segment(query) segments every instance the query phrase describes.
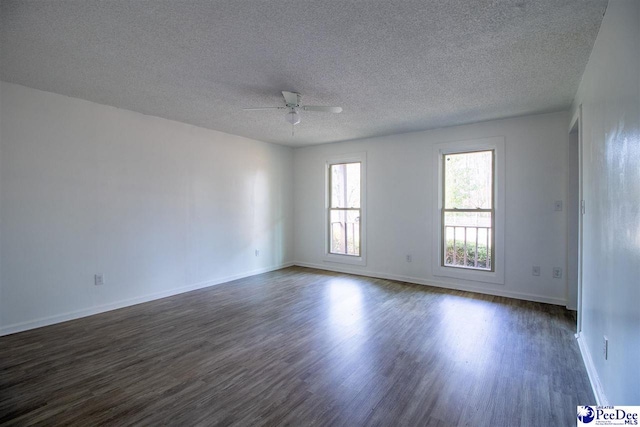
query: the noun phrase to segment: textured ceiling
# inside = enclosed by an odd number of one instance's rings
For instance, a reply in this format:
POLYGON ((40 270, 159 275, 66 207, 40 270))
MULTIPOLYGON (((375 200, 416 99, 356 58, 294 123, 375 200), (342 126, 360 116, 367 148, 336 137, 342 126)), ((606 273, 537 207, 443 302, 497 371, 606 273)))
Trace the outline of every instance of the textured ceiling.
POLYGON ((98 0, 16 1, 0 1, 1 49, 0 78, 5 81, 270 142, 298 146, 412 131, 568 108, 575 94, 601 21, 607 0, 449 0, 445 1, 401 0, 346 1, 342 0, 142 1, 98 0), (301 112, 302 120, 293 136, 281 110, 244 112, 243 107, 282 105, 281 90, 301 92, 305 104, 343 106, 343 114, 301 112))

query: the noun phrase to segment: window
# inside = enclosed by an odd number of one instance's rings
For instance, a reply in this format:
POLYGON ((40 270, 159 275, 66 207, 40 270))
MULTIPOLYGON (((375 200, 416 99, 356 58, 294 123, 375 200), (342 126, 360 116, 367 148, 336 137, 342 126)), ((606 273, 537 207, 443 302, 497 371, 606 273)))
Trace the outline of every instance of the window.
POLYGON ((504 164, 505 143, 503 136, 475 140, 445 143, 435 145, 433 150, 434 190, 434 211, 432 252, 433 256, 432 268, 434 276, 490 283, 504 284, 504 255, 505 216, 504 205, 505 173, 504 164))
POLYGON ((330 261, 354 264, 364 264, 364 214, 363 210, 364 202, 364 155, 356 155, 333 159, 327 162, 327 212, 326 216, 327 232, 327 243, 326 258, 330 261))
POLYGON ((444 198, 442 213, 442 265, 446 267, 475 269, 476 270, 493 271, 494 248, 493 233, 495 216, 493 198, 494 150, 471 152, 453 153, 442 156, 443 184, 442 194, 444 198))
POLYGON ((329 235, 330 242, 329 246, 331 254, 337 254, 355 256, 360 256, 360 221, 361 207, 360 200, 361 188, 360 184, 361 178, 360 172, 361 164, 357 162, 353 163, 331 164, 329 174, 330 180, 329 235))

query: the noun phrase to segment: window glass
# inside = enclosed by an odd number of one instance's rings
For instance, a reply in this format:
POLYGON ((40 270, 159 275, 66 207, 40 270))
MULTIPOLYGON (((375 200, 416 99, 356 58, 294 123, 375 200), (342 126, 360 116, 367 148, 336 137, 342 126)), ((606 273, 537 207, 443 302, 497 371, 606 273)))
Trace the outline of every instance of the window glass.
POLYGON ((442 212, 442 266, 453 267, 493 271, 493 255, 494 245, 493 232, 494 226, 493 193, 493 150, 472 152, 444 154, 443 159, 443 182, 444 208, 442 212))

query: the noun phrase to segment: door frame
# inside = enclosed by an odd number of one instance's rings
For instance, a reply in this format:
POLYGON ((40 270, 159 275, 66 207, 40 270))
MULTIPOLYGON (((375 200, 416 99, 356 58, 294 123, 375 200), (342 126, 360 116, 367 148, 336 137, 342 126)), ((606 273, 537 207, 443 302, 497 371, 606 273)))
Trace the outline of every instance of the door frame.
MULTIPOLYGON (((575 148, 572 143, 572 134, 577 142, 578 172, 578 205, 577 220, 578 224, 577 241, 577 302, 576 300, 577 318, 576 331, 578 336, 582 330, 582 293, 583 259, 583 217, 585 213, 585 205, 583 189, 584 172, 583 171, 583 152, 582 105, 579 105, 571 121, 569 128, 569 135, 568 160, 570 161, 572 155, 575 155, 575 148)), ((571 212, 567 209, 568 220, 567 224, 569 228, 576 217, 570 218, 571 212)), ((571 248, 574 242, 568 241, 567 251, 571 248)), ((569 286, 573 285, 567 281, 567 297, 569 294, 569 286)), ((568 188, 568 194, 576 188, 568 188)))

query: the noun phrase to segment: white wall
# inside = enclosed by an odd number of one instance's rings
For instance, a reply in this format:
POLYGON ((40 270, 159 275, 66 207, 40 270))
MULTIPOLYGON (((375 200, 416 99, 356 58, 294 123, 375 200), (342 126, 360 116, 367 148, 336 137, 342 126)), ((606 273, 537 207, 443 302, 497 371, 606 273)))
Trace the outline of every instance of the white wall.
POLYGON ((0 333, 8 333, 97 312, 277 268, 292 261, 292 149, 6 83, 0 83, 0 105, 0 183, 1 252, 0 275, 0 333), (107 284, 101 287, 93 285, 94 273, 103 273, 107 284))
POLYGON ((586 213, 583 218, 583 283, 581 345, 592 379, 599 379, 604 398, 614 405, 640 405, 640 272, 640 2, 633 0, 610 1, 572 109, 575 115, 582 104, 583 179, 586 213), (605 361, 602 350, 604 335, 609 338, 609 358, 605 361))
POLYGON ((554 200, 566 200, 566 168, 568 145, 568 113, 554 113, 494 121, 422 132, 383 137, 295 149, 294 155, 294 201, 295 205, 294 248, 296 264, 462 289, 565 305, 566 279, 552 279, 552 268, 557 266, 566 270, 566 213, 554 211, 554 200), (503 136, 506 142, 506 242, 505 285, 443 279, 432 274, 432 224, 435 202, 432 146, 437 143, 503 136), (367 265, 363 267, 332 263, 324 261, 324 164, 328 157, 355 152, 367 152, 367 265), (541 266, 540 277, 531 276, 533 265, 541 266), (406 262, 406 254, 412 254, 412 263, 406 262))

